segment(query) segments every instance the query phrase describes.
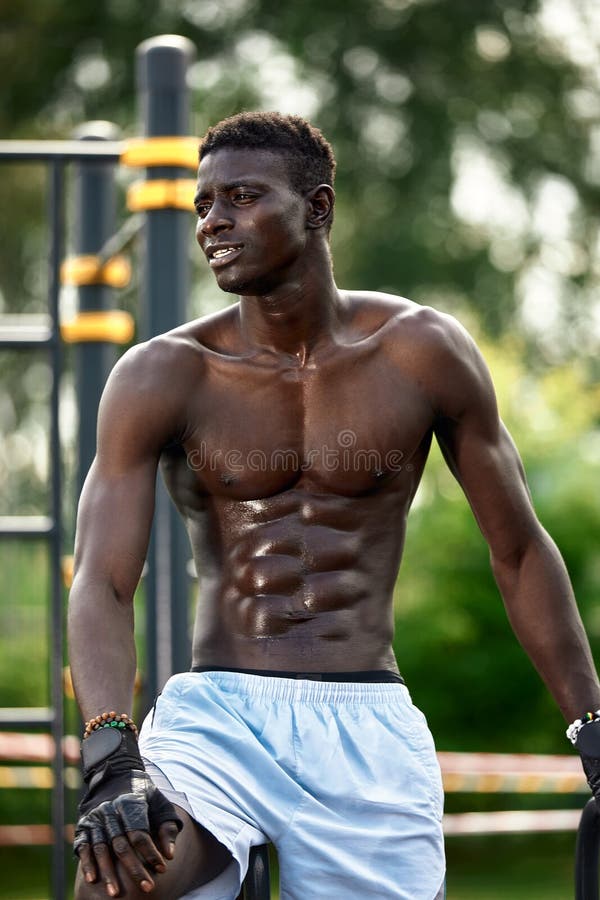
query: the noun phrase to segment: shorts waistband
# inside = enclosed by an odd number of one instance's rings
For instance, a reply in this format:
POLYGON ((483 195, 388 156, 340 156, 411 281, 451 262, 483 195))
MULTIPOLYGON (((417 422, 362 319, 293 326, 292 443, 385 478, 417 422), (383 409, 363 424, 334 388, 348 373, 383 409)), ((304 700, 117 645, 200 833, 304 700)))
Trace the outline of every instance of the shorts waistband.
POLYGON ((397 673, 383 671, 376 673, 375 678, 382 679, 390 674, 396 676, 385 680, 356 680, 360 675, 373 674, 363 672, 329 673, 290 673, 277 670, 272 674, 265 670, 257 670, 258 674, 251 670, 234 670, 223 667, 194 667, 190 673, 205 677, 221 690, 271 702, 284 702, 314 704, 379 704, 386 705, 401 692, 407 691, 403 681, 397 673), (352 675, 354 680, 330 680, 333 676, 352 675), (316 680, 313 675, 325 675, 327 680, 316 680))
POLYGON ((327 672, 323 673, 280 670, 263 670, 229 667, 207 666, 192 666, 190 671, 195 673, 212 672, 228 672, 273 678, 282 678, 325 682, 350 683, 396 683, 405 684, 403 677, 398 673, 388 670, 370 670, 327 672))

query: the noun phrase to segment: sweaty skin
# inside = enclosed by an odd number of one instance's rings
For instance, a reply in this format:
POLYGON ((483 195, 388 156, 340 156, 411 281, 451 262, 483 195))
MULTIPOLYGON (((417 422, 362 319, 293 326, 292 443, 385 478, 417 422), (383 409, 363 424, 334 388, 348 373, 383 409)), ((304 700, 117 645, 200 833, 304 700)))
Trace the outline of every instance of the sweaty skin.
MULTIPOLYGON (((514 630, 567 718, 600 706, 600 690, 565 568, 557 549, 535 516, 518 455, 500 420, 489 374, 473 341, 452 318, 402 298, 374 293, 339 291, 334 282, 326 233, 334 202, 332 189, 324 185, 304 197, 291 190, 284 160, 271 152, 221 149, 201 161, 198 186, 198 239, 221 288, 241 298, 224 310, 131 349, 111 373, 99 414, 98 452, 82 495, 78 519, 75 574, 70 607, 71 667, 79 703, 86 718, 111 708, 130 712, 135 663, 131 602, 144 562, 153 511, 156 470, 159 466, 189 534, 200 587, 193 642, 193 665, 318 671, 398 669, 392 648, 393 622, 392 594, 402 554, 407 517, 434 435, 467 497, 490 549, 492 567, 514 630)), ((198 865, 181 860, 179 884, 198 883, 198 865)), ((169 873, 158 878, 158 895, 169 897, 169 873)), ((101 868, 105 881, 115 878, 111 868, 101 868)))
POLYGON ((163 455, 163 472, 169 490, 187 525, 200 578, 200 606, 193 639, 194 664, 311 671, 355 669, 394 669, 391 597, 404 539, 405 519, 429 449, 433 417, 430 401, 405 364, 398 342, 404 332, 407 350, 418 309, 408 302, 361 296, 339 296, 337 334, 315 349, 308 360, 245 349, 240 343, 240 309, 236 306, 209 322, 186 327, 180 334, 189 339, 188 378, 200 387, 190 400, 186 429, 179 444, 163 455))

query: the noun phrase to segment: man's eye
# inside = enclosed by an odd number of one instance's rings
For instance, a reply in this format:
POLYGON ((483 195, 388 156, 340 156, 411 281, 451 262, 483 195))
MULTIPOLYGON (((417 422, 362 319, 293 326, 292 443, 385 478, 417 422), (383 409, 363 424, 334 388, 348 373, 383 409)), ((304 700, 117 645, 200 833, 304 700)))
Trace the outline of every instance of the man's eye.
POLYGON ((196 204, 196 212, 199 218, 202 218, 206 216, 210 210, 210 204, 206 203, 202 204, 196 204))
POLYGON ((245 192, 238 192, 233 196, 234 202, 239 202, 243 203, 245 202, 249 202, 255 199, 255 195, 245 192))

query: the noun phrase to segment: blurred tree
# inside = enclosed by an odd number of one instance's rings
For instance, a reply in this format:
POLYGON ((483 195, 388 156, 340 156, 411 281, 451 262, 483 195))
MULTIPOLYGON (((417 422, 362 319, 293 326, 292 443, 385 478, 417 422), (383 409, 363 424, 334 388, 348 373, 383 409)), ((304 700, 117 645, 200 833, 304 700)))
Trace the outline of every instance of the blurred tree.
MULTIPOLYGON (((346 0, 283 5, 277 0, 148 0, 85 0, 76 6, 64 0, 3 0, 0 64, 9 75, 0 117, 1 135, 66 135, 84 119, 105 117, 117 122, 131 135, 135 130, 133 50, 149 35, 172 31, 189 36, 198 48, 198 61, 191 74, 198 134, 211 122, 244 107, 264 107, 309 114, 333 141, 339 158, 338 213, 334 246, 340 284, 392 290, 458 313, 473 308, 490 336, 515 328, 531 337, 529 354, 553 362, 583 352, 594 365, 599 340, 599 304, 593 293, 600 264, 596 215, 599 203, 600 165, 598 77, 600 22, 596 4, 563 0, 346 0)), ((18 228, 7 218, 0 236, 12 265, 0 267, 0 288, 19 307, 32 254, 21 244, 28 217, 17 213, 18 228)), ((28 194, 28 176, 22 172, 0 195, 4 208, 19 210, 21 193, 28 194)))

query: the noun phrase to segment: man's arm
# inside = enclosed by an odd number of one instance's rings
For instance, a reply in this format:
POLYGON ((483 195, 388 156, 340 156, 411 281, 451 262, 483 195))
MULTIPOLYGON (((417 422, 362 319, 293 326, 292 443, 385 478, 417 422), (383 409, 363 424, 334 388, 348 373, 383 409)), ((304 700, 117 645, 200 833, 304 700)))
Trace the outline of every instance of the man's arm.
MULTIPOLYGON (((177 430, 177 405, 174 401, 172 381, 161 376, 161 345, 136 347, 122 358, 111 374, 99 409, 97 454, 84 486, 78 511, 74 578, 70 595, 68 625, 71 670, 78 704, 86 721, 110 711, 131 716, 136 659, 134 639, 133 600, 145 558, 153 514, 156 473, 161 450, 177 430)), ((152 871, 164 871, 165 858, 171 858, 178 824, 174 808, 156 790, 146 776, 132 730, 101 729, 82 743, 84 775, 88 789, 81 805, 75 843, 86 881, 95 881, 99 875, 111 897, 119 890, 113 854, 119 858, 133 880, 147 890, 153 889, 152 871), (157 846, 150 834, 150 829, 158 832, 157 846)))
POLYGON ((442 377, 436 387, 437 410, 436 435, 446 461, 463 488, 490 549, 492 569, 514 631, 568 721, 588 710, 595 711, 600 707, 600 687, 587 640, 564 563, 556 546, 538 520, 533 508, 522 465, 514 444, 499 418, 492 383, 483 359, 472 340, 450 319, 445 328, 439 364, 442 377))
POLYGON ((133 597, 144 564, 154 508, 155 480, 164 429, 156 423, 156 412, 151 409, 152 398, 143 389, 143 375, 139 374, 138 353, 120 360, 109 379, 99 409, 97 454, 86 480, 79 503, 76 534, 74 576, 69 601, 68 629, 71 671, 78 703, 85 720, 111 708, 131 714, 135 668, 135 648, 133 638, 133 597))

